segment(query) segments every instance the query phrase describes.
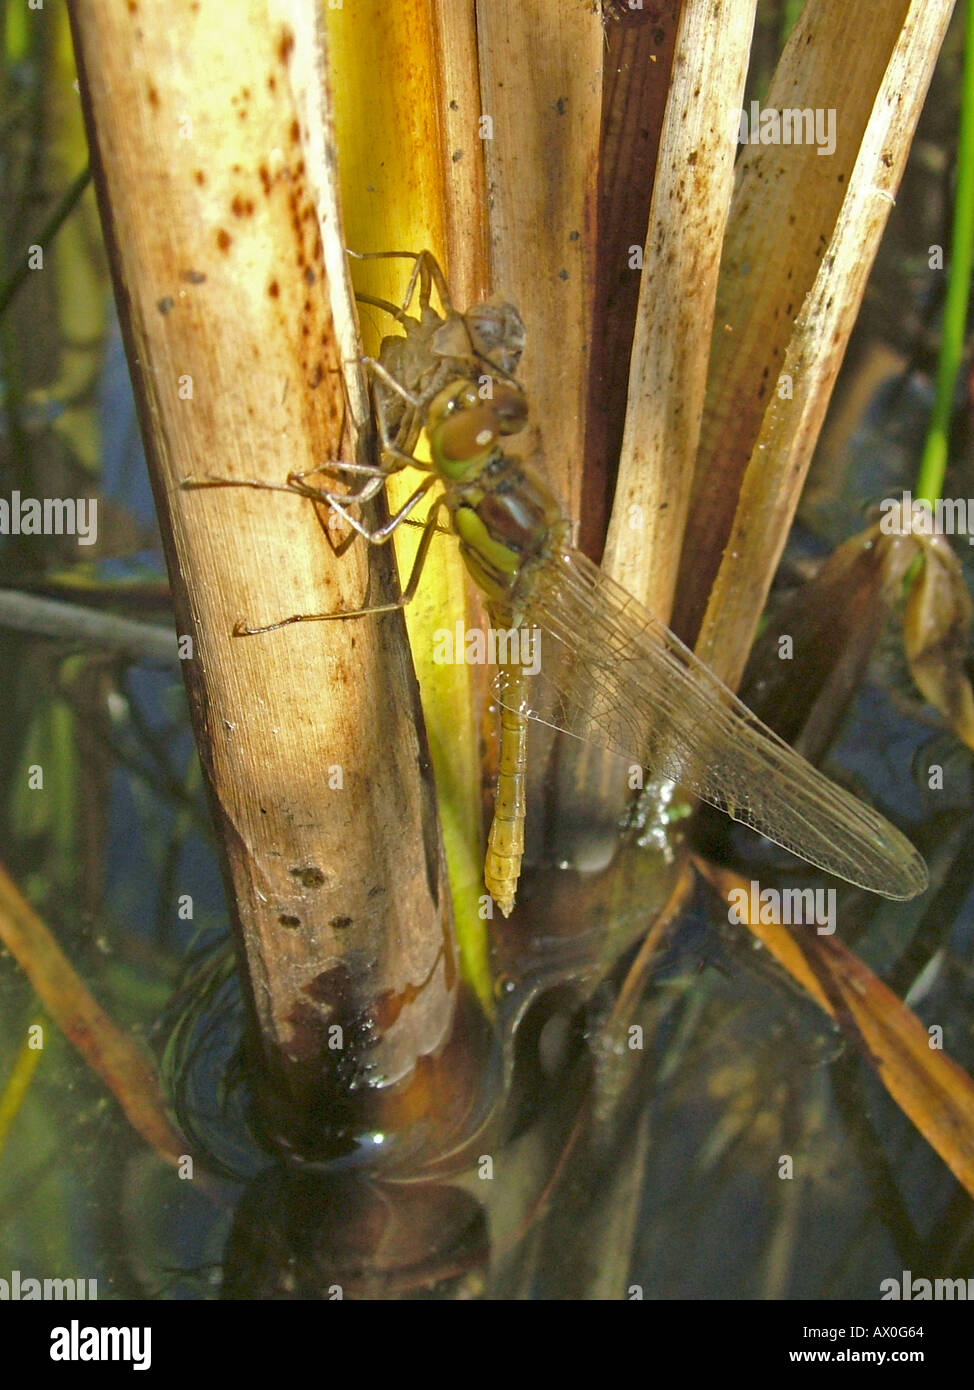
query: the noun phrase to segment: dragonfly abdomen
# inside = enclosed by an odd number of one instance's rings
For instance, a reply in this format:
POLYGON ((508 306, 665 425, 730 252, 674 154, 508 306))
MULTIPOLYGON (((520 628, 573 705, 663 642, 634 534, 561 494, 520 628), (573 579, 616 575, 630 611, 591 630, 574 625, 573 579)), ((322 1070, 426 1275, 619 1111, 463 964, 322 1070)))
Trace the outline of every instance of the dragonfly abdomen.
MULTIPOLYGON (((527 720, 512 709, 502 708, 498 777, 495 795, 494 815, 489 834, 485 866, 485 886, 505 917, 509 916, 514 905, 524 848, 524 826, 526 810, 526 772, 527 720)), ((508 688, 524 686, 524 668, 518 663, 504 663, 502 668, 510 683, 508 688)))

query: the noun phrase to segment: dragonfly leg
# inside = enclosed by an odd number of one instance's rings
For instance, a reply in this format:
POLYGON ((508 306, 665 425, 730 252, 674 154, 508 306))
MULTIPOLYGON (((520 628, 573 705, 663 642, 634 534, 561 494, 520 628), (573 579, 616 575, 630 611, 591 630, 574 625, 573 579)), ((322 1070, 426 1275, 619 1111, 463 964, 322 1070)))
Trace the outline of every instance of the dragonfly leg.
POLYGON ((435 286, 442 305, 449 315, 454 312, 445 278, 441 268, 432 253, 426 250, 420 252, 408 251, 391 251, 364 253, 354 252, 348 249, 347 254, 357 260, 395 258, 412 259, 415 264, 409 280, 402 308, 403 313, 407 310, 416 288, 417 281, 420 280, 420 307, 425 308, 429 305, 431 283, 435 286))
POLYGON ((436 259, 430 251, 426 250, 419 253, 407 293, 406 305, 415 287, 416 276, 421 276, 420 295, 420 305, 423 310, 429 306, 431 285, 435 285, 441 305, 447 317, 451 317, 454 311, 445 277, 436 259))
MULTIPOLYGON (((437 529, 437 516, 443 503, 443 499, 436 499, 423 524, 423 531, 408 582, 397 600, 390 603, 336 613, 302 614, 292 615, 275 623, 253 628, 239 622, 233 628, 233 636, 246 636, 263 634, 299 622, 341 620, 398 611, 406 606, 415 595, 433 537, 437 529)), ((425 487, 417 490, 409 502, 414 504, 433 480, 424 480, 425 487)), ((383 543, 389 536, 380 536, 374 543, 383 543)), ((405 515, 404 509, 400 509, 399 520, 403 520, 405 515)))
POLYGON ((290 474, 287 483, 279 484, 254 479, 232 478, 210 475, 198 477, 191 475, 183 478, 180 482, 180 488, 188 490, 223 487, 246 487, 259 490, 277 491, 300 496, 323 502, 329 501, 329 495, 323 490, 297 481, 301 475, 290 474))
POLYGON ((329 461, 305 470, 290 471, 284 484, 279 484, 253 479, 228 478, 216 475, 188 476, 181 480, 181 487, 188 490, 210 487, 235 487, 239 486, 292 493, 323 503, 331 503, 336 495, 326 489, 308 484, 305 480, 313 475, 330 471, 356 475, 367 480, 359 492, 340 495, 339 500, 346 505, 367 501, 377 494, 387 478, 408 466, 430 472, 430 466, 408 455, 401 455, 390 448, 389 452, 397 459, 392 465, 379 465, 348 461, 329 461))
POLYGON ((419 467, 428 472, 429 466, 414 463, 410 456, 389 466, 365 464, 329 462, 307 470, 291 472, 287 480, 298 485, 303 495, 313 495, 315 499, 333 505, 338 502, 346 507, 356 504, 365 504, 379 493, 387 479, 408 465, 419 467), (324 489, 312 489, 303 482, 308 476, 329 471, 344 472, 367 479, 359 490, 341 494, 336 494, 324 489))
POLYGON ((401 252, 371 253, 374 258, 389 257, 409 257, 415 260, 403 300, 402 308, 404 312, 408 309, 416 290, 417 281, 420 282, 419 300, 421 312, 429 306, 431 287, 431 273, 428 264, 434 260, 428 251, 424 250, 420 252, 401 252))
POLYGON ((390 301, 363 293, 356 293, 355 297, 357 302, 367 304, 380 309, 394 318, 408 331, 415 326, 415 321, 401 308, 390 301))
POLYGON ((306 470, 295 470, 288 474, 289 479, 302 480, 317 473, 332 471, 339 471, 374 477, 385 477, 392 473, 400 470, 387 468, 380 465, 339 461, 329 461, 329 462, 314 466, 306 470))
POLYGON ((427 467, 422 462, 416 459, 413 450, 422 428, 422 423, 430 397, 428 393, 417 396, 411 392, 376 359, 363 357, 362 364, 395 395, 406 402, 407 408, 403 413, 394 431, 390 426, 386 413, 386 403, 378 393, 373 392, 376 418, 382 451, 399 460, 400 466, 427 467))
POLYGON ((372 545, 380 545, 386 543, 396 529, 438 479, 431 473, 414 491, 393 516, 379 526, 371 529, 347 513, 343 504, 347 504, 348 498, 338 499, 329 494, 325 494, 332 508, 359 534, 372 545))
POLYGON ((427 403, 423 396, 418 396, 411 392, 389 372, 387 368, 374 358, 363 356, 360 360, 365 367, 389 389, 399 396, 414 409, 419 411, 423 410, 427 403))
MULTIPOLYGON (((382 470, 370 465, 328 464, 303 472, 291 472, 285 483, 279 484, 253 479, 241 479, 207 475, 201 477, 189 476, 181 480, 180 487, 187 490, 217 487, 242 487, 287 493, 331 506, 346 516, 338 502, 347 506, 368 501, 379 491, 390 473, 399 469, 382 470), (336 495, 323 488, 313 486, 303 481, 307 476, 330 468, 351 470, 366 473, 368 480, 358 492, 336 495)), ((345 517, 357 529, 361 528, 351 517, 345 517)))
POLYGON ((404 415, 394 434, 390 429, 382 400, 377 397, 375 401, 380 448, 382 453, 397 461, 395 466, 390 466, 390 473, 408 466, 427 472, 431 465, 417 458, 410 446, 414 447, 421 430, 417 417, 417 411, 411 407, 404 415))
POLYGON ((401 258, 416 261, 424 253, 407 250, 399 250, 364 252, 354 251, 350 248, 346 248, 346 254, 350 257, 359 260, 401 258))
POLYGON ((397 461, 398 468, 410 466, 426 472, 432 465, 416 457, 414 449, 422 429, 422 423, 431 395, 430 391, 418 396, 411 393, 381 363, 371 358, 363 358, 362 363, 397 396, 406 402, 407 406, 394 430, 390 425, 386 411, 386 401, 377 393, 373 393, 380 446, 382 453, 397 461))
POLYGON ((321 490, 321 500, 325 502, 337 513, 354 525, 352 520, 343 509, 355 505, 361 505, 370 501, 382 490, 388 474, 383 472, 368 479, 358 490, 339 494, 321 490))

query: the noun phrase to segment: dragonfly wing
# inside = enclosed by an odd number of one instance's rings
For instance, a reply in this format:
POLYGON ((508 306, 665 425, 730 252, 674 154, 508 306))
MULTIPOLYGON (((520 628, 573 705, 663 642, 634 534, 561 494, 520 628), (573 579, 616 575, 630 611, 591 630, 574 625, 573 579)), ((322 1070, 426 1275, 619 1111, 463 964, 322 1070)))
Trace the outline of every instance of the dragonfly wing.
MULTIPOLYGON (((533 572, 518 611, 519 624, 541 629, 540 668, 508 708, 633 760, 672 781, 809 862, 852 883, 894 899, 912 898, 928 885, 925 863, 910 842, 878 813, 822 775, 757 718, 665 625, 578 551, 554 553, 533 572)), ((494 692, 502 706, 511 683, 502 670, 494 681, 494 692)))

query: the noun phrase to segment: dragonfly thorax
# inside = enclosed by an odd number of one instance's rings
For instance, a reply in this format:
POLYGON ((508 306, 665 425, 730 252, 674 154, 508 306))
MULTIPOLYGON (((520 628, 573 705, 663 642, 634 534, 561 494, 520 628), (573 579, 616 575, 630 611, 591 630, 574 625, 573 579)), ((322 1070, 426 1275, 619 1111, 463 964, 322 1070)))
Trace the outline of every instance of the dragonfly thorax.
POLYGON ((467 569, 491 606, 515 610, 521 585, 528 583, 534 566, 568 543, 571 528, 560 501, 537 472, 495 447, 489 458, 471 478, 447 484, 445 500, 467 569))

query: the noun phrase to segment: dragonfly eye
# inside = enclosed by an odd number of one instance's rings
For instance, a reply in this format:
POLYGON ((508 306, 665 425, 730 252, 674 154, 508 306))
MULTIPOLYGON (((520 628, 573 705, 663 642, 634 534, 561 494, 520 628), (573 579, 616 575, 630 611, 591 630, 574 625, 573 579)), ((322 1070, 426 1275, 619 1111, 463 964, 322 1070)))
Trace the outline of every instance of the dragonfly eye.
POLYGON ((481 405, 457 412, 443 420, 435 432, 435 451, 443 465, 452 475, 456 474, 458 464, 479 463, 483 455, 491 451, 496 445, 499 435, 497 415, 491 406, 481 405))
POLYGON ((476 386, 465 380, 449 382, 432 400, 427 408, 427 424, 430 429, 438 428, 441 423, 455 413, 466 412, 481 405, 483 401, 476 386))
POLYGON ((492 407, 497 419, 497 431, 503 435, 511 435, 526 427, 528 413, 527 400, 522 390, 516 385, 494 382, 492 407))

